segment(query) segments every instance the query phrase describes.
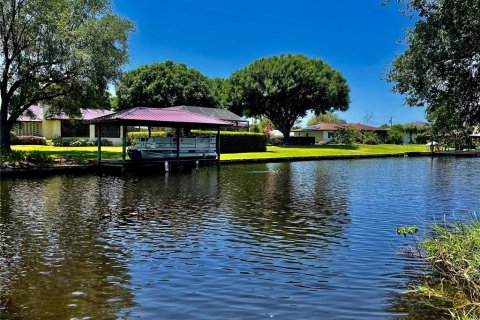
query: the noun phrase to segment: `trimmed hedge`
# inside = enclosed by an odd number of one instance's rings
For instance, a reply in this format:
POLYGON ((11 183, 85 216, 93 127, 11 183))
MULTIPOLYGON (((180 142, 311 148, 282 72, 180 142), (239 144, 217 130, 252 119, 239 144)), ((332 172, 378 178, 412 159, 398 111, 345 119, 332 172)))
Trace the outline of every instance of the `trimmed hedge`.
MULTIPOLYGON (((97 140, 93 141, 88 139, 84 139, 72 137, 64 138, 60 137, 56 137, 52 139, 52 142, 53 146, 70 147, 77 147, 92 146, 96 146, 97 144, 97 140)), ((112 146, 113 144, 111 140, 107 139, 102 139, 102 145, 105 146, 112 146)))
POLYGON ((315 137, 289 137, 286 143, 286 145, 314 145, 315 143, 315 137))
POLYGON ((12 136, 11 139, 11 144, 14 145, 47 145, 47 141, 45 137, 35 136, 12 136))
MULTIPOLYGON (((254 152, 265 152, 267 145, 267 138, 264 134, 247 132, 220 131, 220 146, 221 153, 231 153, 254 152)), ((192 130, 192 133, 201 134, 217 134, 213 131, 202 131, 192 130)))
MULTIPOLYGON (((133 131, 127 133, 127 145, 133 145, 134 142, 136 138, 144 138, 148 137, 148 132, 142 131, 133 131)), ((165 131, 152 131, 151 134, 152 137, 162 137, 166 136, 167 132, 165 131)))

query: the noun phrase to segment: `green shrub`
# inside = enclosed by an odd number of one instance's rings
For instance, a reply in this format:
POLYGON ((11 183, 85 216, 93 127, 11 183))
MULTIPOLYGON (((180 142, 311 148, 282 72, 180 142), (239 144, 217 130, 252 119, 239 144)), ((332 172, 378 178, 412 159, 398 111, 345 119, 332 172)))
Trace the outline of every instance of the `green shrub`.
POLYGON ((52 161, 52 157, 45 153, 38 150, 34 150, 34 151, 27 152, 25 155, 25 160, 35 164, 41 164, 48 163, 52 161))
POLYGON ((378 135, 374 132, 366 132, 362 133, 362 142, 363 144, 372 145, 377 145, 381 143, 381 141, 378 135))
MULTIPOLYGON (((140 131, 133 131, 127 133, 127 145, 133 145, 135 141, 136 138, 144 138, 148 137, 148 132, 140 131)), ((152 137, 162 137, 166 136, 167 132, 168 131, 152 131, 151 134, 152 137)))
POLYGON ((1 162, 19 162, 24 160, 25 154, 27 152, 21 151, 11 150, 11 151, 3 153, 1 153, 1 162))
POLYGON ((30 152, 12 150, 12 151, 5 153, 1 154, 1 162, 2 168, 7 162, 11 164, 9 165, 16 166, 20 165, 24 162, 27 162, 35 164, 43 164, 48 163, 52 161, 52 157, 47 154, 39 150, 29 151, 30 152))
POLYGON ((11 144, 14 145, 47 145, 47 141, 45 137, 33 136, 15 136, 11 138, 11 144))
POLYGON ((70 146, 72 142, 73 142, 79 139, 75 138, 65 138, 58 136, 57 136, 53 138, 52 141, 53 146, 57 146, 66 147, 70 146))
POLYGON ((335 131, 334 136, 335 140, 337 143, 344 144, 347 146, 353 146, 355 142, 362 142, 362 136, 361 132, 357 129, 353 127, 340 127, 335 131))
POLYGON ((387 134, 387 143, 394 144, 403 144, 403 140, 404 130, 403 126, 399 125, 395 125, 391 127, 387 134))
POLYGON ((97 143, 87 139, 81 139, 73 137, 64 138, 60 137, 56 136, 58 137, 53 138, 52 141, 53 146, 72 147, 93 146, 97 143))
MULTIPOLYGON (((258 133, 247 132, 220 131, 220 146, 221 153, 231 153, 254 152, 265 152, 267 144, 267 139, 266 135, 258 133)), ((213 131, 207 131, 193 130, 192 133, 203 134, 217 134, 213 131)))
POLYGON ((279 136, 269 136, 267 141, 268 145, 274 146, 278 146, 282 144, 283 140, 283 137, 279 136))
POLYGON ((315 137, 302 137, 298 136, 293 137, 291 136, 285 142, 285 139, 282 139, 282 143, 286 145, 303 145, 301 146, 310 145, 314 145, 315 143, 315 137))
MULTIPOLYGON (((112 141, 108 139, 103 139, 102 137, 101 141, 101 145, 104 146, 113 146, 113 142, 112 141)), ((94 143, 94 145, 98 145, 98 138, 94 143)))

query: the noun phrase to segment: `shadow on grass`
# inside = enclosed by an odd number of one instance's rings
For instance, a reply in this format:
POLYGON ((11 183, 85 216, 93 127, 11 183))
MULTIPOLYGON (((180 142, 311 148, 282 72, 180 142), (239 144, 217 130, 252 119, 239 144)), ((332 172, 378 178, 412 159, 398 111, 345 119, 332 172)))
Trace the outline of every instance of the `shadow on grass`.
POLYGON ((291 145, 279 146, 277 147, 286 148, 298 148, 317 149, 327 149, 346 150, 358 150, 360 146, 356 145, 351 146, 343 145, 328 144, 324 144, 322 145, 291 145))
MULTIPOLYGON (((97 151, 75 150, 42 150, 41 152, 50 156, 55 159, 56 158, 64 159, 69 158, 74 160, 78 162, 85 162, 89 160, 97 160, 98 156, 97 151)), ((102 151, 102 160, 115 159, 121 159, 121 153, 112 151, 102 151)))

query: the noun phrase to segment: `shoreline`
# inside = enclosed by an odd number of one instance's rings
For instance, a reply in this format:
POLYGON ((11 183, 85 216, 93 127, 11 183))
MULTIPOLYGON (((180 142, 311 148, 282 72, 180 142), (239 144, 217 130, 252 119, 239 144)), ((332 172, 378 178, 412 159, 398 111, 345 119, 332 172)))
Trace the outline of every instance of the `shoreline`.
MULTIPOLYGON (((73 165, 68 165, 48 166, 29 168, 0 168, 0 178, 19 178, 69 174, 112 174, 116 175, 128 172, 141 172, 146 170, 151 173, 156 173, 165 172, 164 161, 146 162, 136 162, 128 161, 123 168, 121 160, 104 160, 100 165, 96 163, 73 165)), ((429 152, 410 152, 387 154, 334 155, 316 156, 281 157, 269 158, 234 159, 220 160, 220 165, 243 164, 291 162, 308 161, 354 160, 369 159, 412 157, 480 157, 480 151, 458 151, 456 152, 434 152, 433 154, 429 152)), ((201 167, 216 165, 219 163, 215 160, 201 160, 201 167)), ((182 167, 189 168, 195 167, 195 161, 182 161, 182 167)), ((169 161, 172 168, 172 172, 178 172, 175 161, 169 161)))

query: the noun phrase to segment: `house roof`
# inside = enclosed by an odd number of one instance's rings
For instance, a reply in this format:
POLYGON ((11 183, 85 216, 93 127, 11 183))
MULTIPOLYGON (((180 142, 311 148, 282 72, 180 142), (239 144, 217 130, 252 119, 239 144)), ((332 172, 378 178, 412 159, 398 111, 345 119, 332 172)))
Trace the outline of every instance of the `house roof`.
MULTIPOLYGON (((68 120, 72 119, 79 120, 90 120, 95 118, 113 113, 113 111, 102 109, 80 109, 80 116, 69 116, 64 113, 61 113, 57 115, 46 115, 45 120, 68 120)), ((22 122, 40 122, 44 120, 43 110, 41 106, 37 105, 33 105, 18 118, 17 121, 22 122)))
POLYGON ((107 123, 122 123, 136 125, 142 125, 140 124, 171 127, 172 126, 191 126, 210 127, 231 126, 233 123, 220 120, 188 111, 182 110, 175 110, 164 108, 133 107, 135 108, 128 109, 93 119, 89 122, 98 124, 107 123))
POLYGON ((176 106, 172 107, 165 108, 163 109, 172 110, 182 110, 187 111, 206 116, 215 118, 221 120, 237 122, 245 122, 249 121, 245 119, 230 111, 226 109, 216 108, 210 108, 194 106, 176 106))
POLYGON ((50 115, 46 117, 47 119, 54 120, 67 120, 71 119, 80 120, 91 120, 96 118, 114 113, 113 111, 102 109, 80 109, 81 116, 77 117, 71 117, 67 115, 64 113, 62 113, 58 115, 50 115))
POLYGON ((300 129, 292 130, 295 131, 336 131, 340 128, 353 127, 361 131, 388 131, 388 129, 375 127, 356 123, 352 124, 343 124, 323 123, 319 123, 317 124, 312 126, 308 126, 300 129))
POLYGON ((42 112, 42 108, 41 107, 37 105, 33 105, 26 111, 21 115, 18 117, 17 121, 22 122, 41 122, 43 118, 42 112))

